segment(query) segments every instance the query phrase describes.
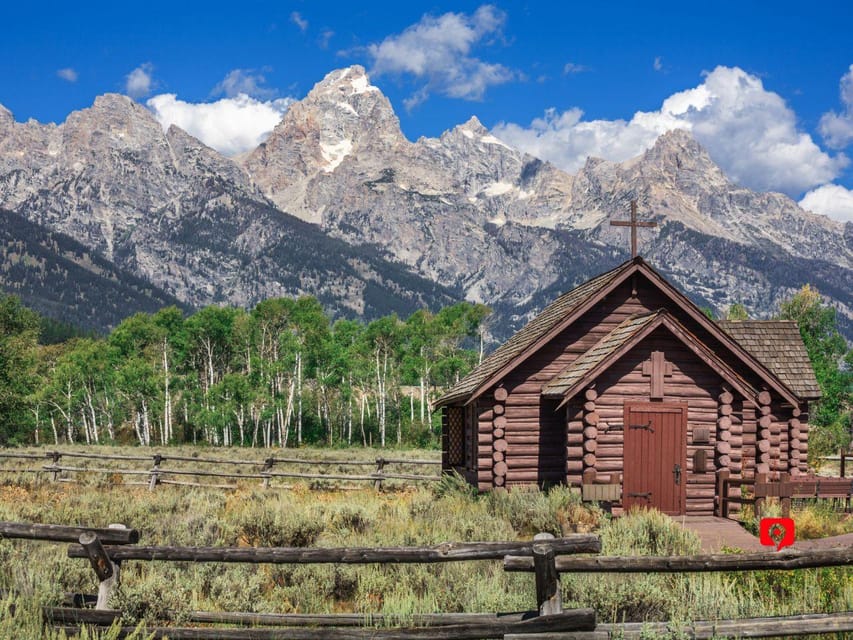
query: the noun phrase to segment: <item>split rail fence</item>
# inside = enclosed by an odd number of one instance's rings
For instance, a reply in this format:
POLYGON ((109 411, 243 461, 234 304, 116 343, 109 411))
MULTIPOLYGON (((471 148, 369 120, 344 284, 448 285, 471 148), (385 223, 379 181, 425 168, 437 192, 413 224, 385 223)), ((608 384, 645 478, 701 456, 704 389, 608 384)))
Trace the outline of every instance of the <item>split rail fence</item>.
MULTIPOLYGON (((853 632, 853 612, 695 622, 690 624, 662 623, 597 624, 595 612, 590 609, 562 610, 560 572, 604 572, 608 573, 785 570, 813 567, 853 566, 853 546, 818 551, 786 550, 778 552, 661 557, 609 557, 576 555, 600 553, 600 539, 591 535, 575 535, 558 539, 543 533, 528 542, 484 542, 446 543, 430 547, 347 548, 289 548, 137 546, 139 533, 119 525, 98 529, 0 522, 0 536, 74 542, 67 550, 69 558, 88 558, 99 581, 97 608, 47 607, 42 611, 47 622, 71 635, 79 633, 82 625, 110 626, 120 619, 123 612, 106 608, 110 594, 119 582, 122 562, 134 561, 228 562, 289 564, 322 563, 427 563, 501 559, 505 570, 534 573, 537 609, 528 612, 500 613, 429 614, 410 617, 405 628, 386 627, 400 621, 390 616, 349 614, 261 614, 238 612, 191 612, 183 617, 191 623, 242 625, 238 627, 149 627, 145 630, 154 637, 174 639, 204 638, 212 640, 313 639, 333 637, 343 640, 427 640, 493 638, 512 640, 628 640, 655 637, 688 637, 694 639, 795 636, 853 632)), ((119 638, 131 634, 136 628, 120 628, 119 638)))
POLYGON ((783 518, 790 515, 792 499, 813 499, 832 500, 842 505, 844 510, 850 512, 853 499, 853 478, 834 478, 802 475, 792 476, 787 473, 779 473, 779 480, 770 480, 767 473, 760 473, 748 478, 731 478, 728 470, 719 470, 717 474, 717 516, 728 518, 731 504, 748 504, 753 506, 756 519, 761 519, 768 498, 779 498, 783 518), (736 495, 731 495, 734 489, 736 495))
MULTIPOLYGON (((265 488, 291 488, 278 482, 284 479, 303 481, 341 483, 371 482, 378 491, 388 482, 432 482, 440 479, 440 475, 409 472, 410 468, 419 469, 442 466, 440 460, 377 457, 372 460, 305 459, 293 457, 270 456, 260 460, 214 458, 176 455, 158 452, 147 455, 129 455, 58 451, 49 451, 42 454, 4 451, 0 451, 0 460, 24 461, 32 465, 33 461, 47 461, 40 467, 0 467, 0 473, 31 473, 44 475, 54 482, 77 482, 86 474, 105 476, 117 484, 148 487, 152 491, 159 485, 174 485, 226 489, 237 489, 237 482, 258 482, 265 488), (100 466, 92 466, 65 461, 82 460, 108 463, 100 466), (216 483, 215 479, 228 479, 229 483, 216 483), (346 473, 339 471, 351 469, 361 472, 346 473), (180 468, 166 464, 179 463, 180 468), (118 463, 124 467, 117 467, 109 463, 118 463), (235 470, 222 470, 228 466, 235 470)), ((347 488, 353 485, 345 485, 337 488, 347 488)))

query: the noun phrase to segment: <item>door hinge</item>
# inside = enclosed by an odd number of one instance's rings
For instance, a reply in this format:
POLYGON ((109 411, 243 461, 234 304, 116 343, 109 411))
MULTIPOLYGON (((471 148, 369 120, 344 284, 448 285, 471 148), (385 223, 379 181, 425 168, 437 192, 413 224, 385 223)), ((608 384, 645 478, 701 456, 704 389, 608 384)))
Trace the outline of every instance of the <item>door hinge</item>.
POLYGON ((654 428, 652 428, 652 423, 650 420, 647 424, 639 425, 629 425, 629 429, 642 429, 647 430, 652 433, 654 433, 654 428))
POLYGON ((652 492, 645 492, 643 493, 628 493, 628 497, 631 498, 641 498, 650 499, 652 492))

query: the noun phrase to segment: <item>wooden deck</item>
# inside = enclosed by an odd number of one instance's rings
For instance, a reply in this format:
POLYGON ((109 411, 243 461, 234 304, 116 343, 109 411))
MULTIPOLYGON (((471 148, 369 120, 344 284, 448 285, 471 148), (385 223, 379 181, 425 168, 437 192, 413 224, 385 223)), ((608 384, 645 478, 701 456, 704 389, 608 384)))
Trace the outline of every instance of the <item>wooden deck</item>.
POLYGON ((703 552, 710 553, 720 551, 723 547, 740 549, 744 551, 764 551, 769 548, 761 545, 757 537, 748 532, 736 521, 715 516, 674 516, 673 519, 687 529, 697 534, 701 541, 703 552))
MULTIPOLYGON (((741 526, 737 521, 713 516, 674 516, 672 519, 699 536, 702 544, 702 551, 708 553, 720 551, 723 547, 740 549, 744 551, 767 551, 773 548, 761 545, 758 539, 741 526)), ((853 546, 853 533, 812 540, 799 540, 794 543, 793 548, 801 550, 821 550, 853 546)))
POLYGON ((798 541, 794 543, 793 548, 805 550, 822 549, 829 549, 839 547, 849 547, 853 546, 853 533, 849 533, 841 535, 818 539, 806 540, 798 541))

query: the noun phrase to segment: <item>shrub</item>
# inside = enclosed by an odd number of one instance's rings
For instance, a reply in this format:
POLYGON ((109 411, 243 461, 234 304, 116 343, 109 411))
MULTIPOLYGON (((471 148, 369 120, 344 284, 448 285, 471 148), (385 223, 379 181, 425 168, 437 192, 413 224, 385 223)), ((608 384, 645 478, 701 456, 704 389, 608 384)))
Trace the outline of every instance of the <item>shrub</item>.
POLYGON ((683 528, 667 516, 655 510, 646 510, 638 509, 621 518, 614 520, 601 531, 602 553, 609 555, 686 555, 699 553, 701 546, 699 539, 695 534, 683 528))
POLYGON ((239 516, 237 528, 240 542, 252 546, 285 547, 305 547, 313 545, 325 529, 322 511, 318 509, 310 509, 305 512, 274 509, 262 504, 262 508, 252 507, 239 516))

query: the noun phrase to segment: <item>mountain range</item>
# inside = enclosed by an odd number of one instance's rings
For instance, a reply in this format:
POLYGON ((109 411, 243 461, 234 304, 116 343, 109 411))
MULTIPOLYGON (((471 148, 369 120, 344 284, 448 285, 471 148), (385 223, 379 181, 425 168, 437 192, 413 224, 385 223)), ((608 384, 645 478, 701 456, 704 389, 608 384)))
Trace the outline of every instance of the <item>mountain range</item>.
POLYGON ((493 307, 490 330, 495 338, 504 338, 558 294, 628 258, 627 232, 609 223, 626 217, 630 200, 637 199, 641 216, 659 226, 640 232, 640 253, 696 302, 722 313, 731 303, 742 302, 754 317, 768 317, 799 287, 810 282, 836 306, 845 334, 853 336, 853 226, 803 211, 792 199, 778 193, 756 193, 732 183, 687 131, 670 131, 642 156, 620 163, 590 158, 576 176, 506 145, 474 118, 435 138, 406 139, 390 102, 357 65, 329 73, 303 100, 293 103, 263 144, 240 156, 228 159, 173 125, 165 131, 150 111, 123 95, 100 95, 92 107, 70 114, 63 124, 19 123, 0 105, 0 205, 10 226, 0 238, 0 284, 40 310, 94 328, 109 329, 121 315, 172 301, 188 309, 210 304, 251 305, 270 296, 314 294, 336 315, 373 317, 394 311, 404 315, 421 306, 434 307, 464 298, 493 307), (70 251, 35 237, 56 238, 90 257, 71 263, 86 272, 87 287, 122 285, 126 294, 66 295, 67 283, 31 267, 53 250, 57 260, 70 251), (103 313, 82 310, 92 304, 103 313))

